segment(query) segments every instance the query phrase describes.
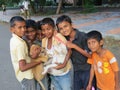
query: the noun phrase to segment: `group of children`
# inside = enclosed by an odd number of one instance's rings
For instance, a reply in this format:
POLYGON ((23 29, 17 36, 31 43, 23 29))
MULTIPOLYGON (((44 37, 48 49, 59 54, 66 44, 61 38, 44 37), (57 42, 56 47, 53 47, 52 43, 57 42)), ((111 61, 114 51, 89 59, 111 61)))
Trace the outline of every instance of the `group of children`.
POLYGON ((15 72, 16 77, 21 84, 22 86, 22 90, 38 90, 38 88, 36 88, 36 83, 34 79, 35 77, 33 71, 36 71, 33 68, 42 64, 43 69, 38 69, 42 71, 39 74, 44 76, 40 80, 42 84, 41 87, 43 88, 40 90, 49 90, 49 86, 50 82, 54 87, 55 90, 91 90, 93 86, 96 90, 120 90, 118 75, 119 68, 115 56, 108 50, 103 47, 103 38, 101 34, 101 33, 96 30, 91 31, 87 33, 82 32, 73 27, 72 22, 70 17, 66 15, 61 15, 63 16, 58 17, 55 24, 53 19, 49 17, 45 18, 44 18, 36 23, 35 21, 30 19, 26 20, 19 16, 15 16, 11 18, 10 23, 10 29, 12 33, 12 37, 10 40, 10 50, 12 62, 15 72), (30 54, 32 45, 37 45, 37 46, 32 53, 31 52, 30 54), (44 52, 44 58, 38 58, 39 55, 41 57, 41 52, 44 52), (33 59, 38 59, 38 61, 34 62, 33 63, 33 59), (51 82, 47 81, 50 77, 51 82), (42 59, 46 59, 47 58, 46 62, 42 59), (37 47, 40 46, 41 48, 37 47), (96 82, 95 80, 96 77, 96 82))

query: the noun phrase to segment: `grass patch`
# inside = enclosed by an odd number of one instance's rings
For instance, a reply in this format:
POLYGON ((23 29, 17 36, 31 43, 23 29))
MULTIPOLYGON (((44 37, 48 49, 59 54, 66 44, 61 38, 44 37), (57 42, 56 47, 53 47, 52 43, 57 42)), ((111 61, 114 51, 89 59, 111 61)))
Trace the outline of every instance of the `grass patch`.
POLYGON ((120 47, 120 40, 116 39, 112 36, 106 36, 104 39, 105 45, 108 47, 120 47))

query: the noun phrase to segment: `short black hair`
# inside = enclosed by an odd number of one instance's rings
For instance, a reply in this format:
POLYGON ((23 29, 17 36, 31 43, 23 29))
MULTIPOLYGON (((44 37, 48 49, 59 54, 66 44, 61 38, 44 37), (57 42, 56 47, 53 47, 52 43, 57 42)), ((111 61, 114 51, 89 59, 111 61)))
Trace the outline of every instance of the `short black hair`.
POLYGON ((25 19, 23 17, 19 16, 13 16, 10 20, 10 27, 14 27, 15 25, 16 20, 17 21, 21 22, 25 22, 25 19))
POLYGON ((98 31, 97 30, 93 30, 87 33, 87 40, 92 39, 96 39, 99 43, 102 39, 103 40, 102 34, 98 31))
POLYGON ((36 30, 37 30, 37 22, 36 24, 35 20, 29 19, 27 20, 26 21, 26 28, 32 28, 36 30))
POLYGON ((58 17, 56 21, 56 25, 58 28, 58 24, 64 21, 68 22, 68 23, 72 24, 72 21, 70 17, 66 15, 61 15, 63 16, 58 17))
POLYGON ((41 25, 40 27, 41 23, 41 20, 40 20, 38 21, 37 22, 37 29, 40 30, 41 30, 41 25))
POLYGON ((55 24, 53 19, 49 17, 45 18, 40 21, 40 29, 42 25, 48 24, 52 26, 54 28, 55 28, 55 24))

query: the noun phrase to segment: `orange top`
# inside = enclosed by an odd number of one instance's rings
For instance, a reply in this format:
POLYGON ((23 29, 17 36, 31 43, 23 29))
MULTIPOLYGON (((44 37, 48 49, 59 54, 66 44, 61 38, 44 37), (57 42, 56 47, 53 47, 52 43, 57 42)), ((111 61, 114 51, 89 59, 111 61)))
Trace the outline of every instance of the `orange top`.
POLYGON ((99 90, 115 90, 115 76, 114 72, 119 71, 119 69, 117 61, 113 54, 108 50, 107 49, 104 55, 105 56, 99 57, 97 53, 93 53, 92 56, 92 58, 90 59, 88 59, 88 63, 92 64, 94 65, 94 69, 97 81, 97 87, 101 89, 99 90))

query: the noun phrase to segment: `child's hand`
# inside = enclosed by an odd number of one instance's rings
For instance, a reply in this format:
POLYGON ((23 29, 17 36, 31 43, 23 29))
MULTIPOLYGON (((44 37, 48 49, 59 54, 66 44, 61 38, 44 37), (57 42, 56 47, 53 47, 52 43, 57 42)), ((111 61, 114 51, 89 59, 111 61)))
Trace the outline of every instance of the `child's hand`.
POLYGON ((69 48, 74 48, 75 45, 70 41, 67 41, 66 46, 69 48))
POLYGON ((120 86, 116 86, 115 89, 116 90, 120 90, 120 86))
POLYGON ((53 68, 48 68, 48 73, 50 73, 51 72, 53 68))
POLYGON ((89 83, 86 89, 87 90, 91 90, 92 87, 89 83))
POLYGON ((66 63, 61 64, 59 63, 55 63, 57 64, 57 66, 53 68, 58 70, 64 68, 66 65, 66 63))

